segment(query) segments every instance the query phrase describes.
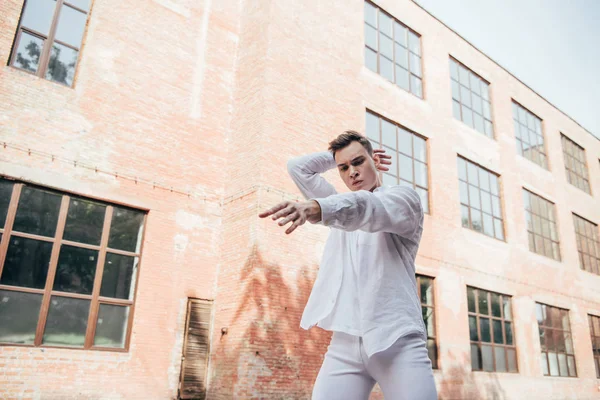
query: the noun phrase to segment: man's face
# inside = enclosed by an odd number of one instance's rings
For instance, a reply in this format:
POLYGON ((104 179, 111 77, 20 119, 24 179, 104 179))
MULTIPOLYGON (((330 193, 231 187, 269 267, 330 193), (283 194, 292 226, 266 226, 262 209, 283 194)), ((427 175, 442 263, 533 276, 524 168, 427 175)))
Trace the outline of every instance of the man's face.
POLYGON ((346 186, 352 191, 365 190, 373 191, 377 187, 381 185, 377 171, 379 160, 375 160, 370 156, 365 148, 357 141, 353 141, 351 144, 340 150, 335 153, 335 158, 339 173, 346 186))

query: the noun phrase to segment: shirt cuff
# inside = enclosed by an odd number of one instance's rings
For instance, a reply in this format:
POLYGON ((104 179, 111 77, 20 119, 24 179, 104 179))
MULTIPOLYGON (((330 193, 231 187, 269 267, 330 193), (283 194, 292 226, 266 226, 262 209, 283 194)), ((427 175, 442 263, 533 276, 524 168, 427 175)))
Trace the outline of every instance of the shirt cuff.
POLYGON ((328 227, 333 221, 334 213, 334 202, 327 198, 313 198, 309 200, 314 200, 319 204, 321 211, 321 219, 318 223, 328 227))

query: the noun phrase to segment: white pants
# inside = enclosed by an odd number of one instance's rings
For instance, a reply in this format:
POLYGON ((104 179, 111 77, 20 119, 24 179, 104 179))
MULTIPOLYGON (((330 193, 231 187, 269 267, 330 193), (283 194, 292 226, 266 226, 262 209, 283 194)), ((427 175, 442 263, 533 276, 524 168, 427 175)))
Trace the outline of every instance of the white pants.
POLYGON ((401 338, 385 351, 377 353, 368 359, 363 346, 362 338, 335 331, 313 389, 312 400, 367 400, 376 382, 378 382, 386 400, 437 400, 437 394, 431 364, 428 355, 425 341, 418 335, 409 335, 401 338))

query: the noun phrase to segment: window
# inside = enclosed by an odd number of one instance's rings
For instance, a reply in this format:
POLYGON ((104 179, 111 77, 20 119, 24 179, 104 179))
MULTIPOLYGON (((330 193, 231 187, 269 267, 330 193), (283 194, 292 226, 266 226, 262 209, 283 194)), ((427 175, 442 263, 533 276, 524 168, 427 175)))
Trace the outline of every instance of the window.
POLYGON ((512 105, 514 126, 516 139, 517 150, 518 154, 548 170, 547 158, 542 130, 541 119, 517 103, 513 101, 512 105))
POLYGON ((45 78, 68 86, 72 86, 89 12, 90 0, 25 0, 20 23, 16 36, 13 50, 10 60, 10 65, 45 78))
POLYGON ((585 150, 573 141, 561 134, 561 138, 567 178, 568 182, 573 185, 591 195, 587 166, 585 156, 585 150))
POLYGON ((558 261, 561 260, 558 236, 556 224, 555 209, 554 204, 535 194, 524 189, 523 192, 528 233, 528 239, 530 251, 552 258, 558 261))
POLYGON ((589 319, 590 333, 591 337, 593 354, 596 373, 597 378, 600 379, 600 317, 591 315, 588 315, 589 319))
POLYGON ((516 354, 516 348, 514 342, 514 328, 512 320, 511 301, 512 297, 471 287, 467 287, 468 312, 471 347, 471 363, 473 371, 518 372, 516 354))
POLYGON ((536 303, 536 313, 538 322, 541 351, 541 365, 544 376, 550 376, 577 377, 575 361, 568 311, 566 310, 538 303, 536 303))
POLYGON ((420 35, 396 20, 391 16, 371 3, 364 2, 365 33, 365 66, 407 91, 421 98, 423 97, 422 88, 422 68, 420 35))
POLYGON ((427 346, 429 357, 432 363, 432 368, 437 369, 438 368, 437 363, 437 348, 435 326, 435 319, 433 285, 433 278, 417 275, 417 288, 419 297, 421 302, 422 314, 427 333, 427 346))
POLYGON ((0 184, 0 233, 2 241, 0 256, 0 343, 116 350, 128 348, 130 330, 145 213, 135 210, 1 179, 0 184))
POLYGON ((600 243, 598 231, 598 226, 575 214, 573 214, 577 242, 577 246, 579 254, 580 267, 584 270, 600 275, 600 243))
POLYGON ((391 158, 392 164, 389 171, 382 173, 383 185, 410 184, 420 196, 424 212, 429 213, 427 148, 426 140, 418 135, 367 110, 366 115, 366 133, 374 149, 383 148, 391 158))
POLYGON ((504 240, 504 236, 502 214, 499 190, 499 180, 497 175, 459 156, 458 161, 459 180, 461 211, 462 226, 476 231, 500 240, 504 240))
POLYGON ((469 126, 491 138, 494 138, 489 91, 489 83, 483 80, 482 78, 454 59, 450 58, 450 71, 452 92, 453 114, 456 119, 460 120, 469 126))

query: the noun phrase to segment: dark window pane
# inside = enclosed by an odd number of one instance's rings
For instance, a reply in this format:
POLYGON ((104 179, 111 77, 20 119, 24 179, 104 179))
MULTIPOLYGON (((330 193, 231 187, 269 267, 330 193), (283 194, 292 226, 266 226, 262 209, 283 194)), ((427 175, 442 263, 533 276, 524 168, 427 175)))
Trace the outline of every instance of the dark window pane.
POLYGON ((126 336, 129 313, 129 307, 104 304, 100 304, 99 309, 94 341, 94 346, 103 347, 124 348, 126 336))
POLYGON ((511 372, 517 372, 516 352, 514 349, 507 349, 508 367, 508 371, 511 372))
POLYGON ((467 288, 468 302, 468 311, 471 312, 476 312, 475 299, 475 291, 473 288, 469 287, 467 288))
POLYGON ((512 345, 513 343, 512 323, 510 322, 504 322, 505 328, 506 340, 506 344, 508 345, 512 345))
POLYGON ((84 344, 90 304, 90 300, 77 299, 54 296, 52 296, 43 338, 42 343, 48 345, 71 346, 82 347, 84 344))
POLYGON ((56 0, 27 0, 21 23, 25 27, 38 32, 44 35, 48 35, 55 9, 56 0))
POLYGON ((71 246, 62 245, 60 252, 53 290, 83 294, 91 294, 93 288, 94 280, 98 258, 98 251, 71 246))
POLYGON ((46 79, 47 79, 70 86, 72 86, 78 55, 78 51, 72 49, 55 42, 52 47, 52 51, 46 73, 46 79))
POLYGON ((469 320, 470 340, 473 341, 477 341, 479 340, 477 328, 477 324, 476 317, 474 316, 469 316, 469 320))
POLYGON ((500 297, 498 294, 492 293, 491 296, 492 305, 491 303, 492 313, 492 315, 496 317, 501 317, 501 304, 500 297))
POLYGON ((420 277, 420 285, 421 299, 421 303, 428 305, 433 305, 433 288, 432 281, 430 278, 420 277))
POLYGON ((489 309, 488 300, 488 292, 480 290, 478 292, 478 311, 480 314, 489 315, 489 312, 488 307, 489 309))
POLYGON ((39 294, 35 294, 11 291, 0 290, 0 342, 8 343, 31 344, 34 342, 40 309, 43 295, 39 294))
POLYGON ((66 240, 95 245, 99 245, 100 243, 106 207, 100 204, 75 198, 71 198, 69 206, 65 229, 63 237, 66 240))
POLYGON ((28 233, 51 237, 55 235, 58 218, 61 202, 61 196, 53 193, 29 187, 23 187, 20 197, 17 211, 14 223, 13 230, 28 233))
MULTIPOLYGON (((567 359, 568 366, 569 372, 569 376, 573 377, 577 377, 576 370, 575 360, 573 356, 568 356, 567 359)), ((600 378, 600 359, 596 359, 597 365, 597 377, 600 378)))
POLYGON ((478 344, 471 344, 471 362, 472 370, 476 371, 477 370, 481 370, 482 368, 481 352, 478 344))
POLYGON ((437 349, 436 344, 434 339, 430 339, 427 341, 427 345, 428 355, 432 363, 432 367, 433 369, 437 369, 437 349))
POLYGON ((134 252, 138 253, 141 243, 142 225, 144 217, 144 213, 124 208, 114 207, 114 211, 112 217, 108 247, 116 249, 134 252))
POLYGON ((490 321, 488 318, 480 318, 481 341, 486 342, 491 342, 490 321))
POLYGON ((58 40, 74 47, 79 48, 82 40, 87 18, 87 14, 78 11, 73 8, 66 5, 62 5, 55 38, 58 40))
POLYGON ((428 337, 434 337, 435 335, 435 331, 433 313, 433 309, 428 307, 422 307, 422 313, 428 337))
POLYGON ((14 185, 12 182, 5 180, 0 180, 0 228, 4 228, 5 223, 8 210, 12 194, 12 190, 14 185))
POLYGON ((497 372, 505 372, 507 371, 505 349, 502 347, 495 347, 494 350, 496 369, 497 372))
POLYGON ((135 280, 135 275, 137 270, 138 258, 130 256, 119 255, 111 253, 107 253, 102 279, 101 291, 99 296, 133 300, 133 296, 135 280))
POLYGON ((19 237, 13 236, 10 240, 3 271, 0 281, 1 284, 43 289, 45 285, 47 276, 52 248, 52 243, 19 237))
POLYGON ((494 370, 494 366, 493 355, 492 346, 487 345, 483 345, 481 346, 482 356, 483 370, 486 371, 490 372, 494 370))
POLYGON ((502 321, 498 320, 492 320, 493 327, 494 343, 499 344, 503 344, 504 340, 503 338, 502 325, 502 321))

